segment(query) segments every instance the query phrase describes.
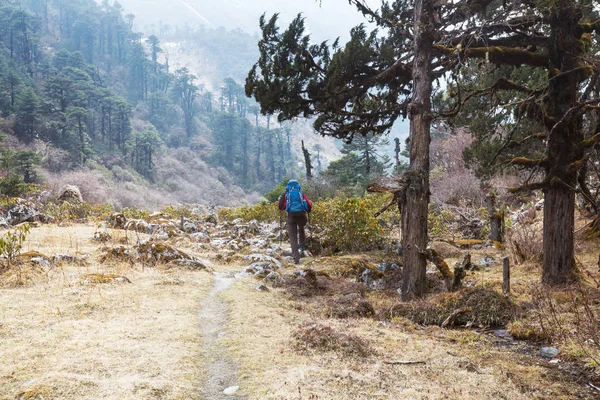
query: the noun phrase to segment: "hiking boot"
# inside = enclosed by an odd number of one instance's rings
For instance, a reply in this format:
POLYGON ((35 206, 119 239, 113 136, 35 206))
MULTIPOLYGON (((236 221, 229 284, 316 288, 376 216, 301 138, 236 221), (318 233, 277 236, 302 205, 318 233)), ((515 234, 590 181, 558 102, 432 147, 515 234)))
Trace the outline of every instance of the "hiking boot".
POLYGON ((303 247, 299 247, 299 253, 301 258, 307 257, 306 256, 305 248, 303 247))

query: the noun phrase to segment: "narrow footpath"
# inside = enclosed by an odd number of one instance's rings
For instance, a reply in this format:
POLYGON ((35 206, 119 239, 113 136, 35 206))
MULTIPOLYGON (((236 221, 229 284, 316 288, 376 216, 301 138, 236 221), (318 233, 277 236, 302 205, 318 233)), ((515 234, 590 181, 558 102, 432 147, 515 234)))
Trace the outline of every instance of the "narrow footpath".
POLYGON ((215 273, 215 281, 212 289, 201 305, 200 319, 204 358, 206 362, 207 379, 204 385, 204 398, 208 400, 234 399, 243 399, 243 396, 238 395, 237 369, 234 363, 229 357, 225 348, 219 344, 218 339, 223 336, 227 320, 228 308, 227 303, 219 297, 219 293, 229 288, 236 279, 231 274, 221 273, 215 273))

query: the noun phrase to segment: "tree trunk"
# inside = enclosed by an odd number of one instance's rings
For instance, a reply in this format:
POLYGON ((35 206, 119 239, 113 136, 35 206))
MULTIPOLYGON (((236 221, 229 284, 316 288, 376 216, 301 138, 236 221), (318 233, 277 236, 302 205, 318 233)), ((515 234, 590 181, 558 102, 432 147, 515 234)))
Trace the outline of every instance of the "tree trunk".
POLYGON ((495 204, 495 194, 491 191, 486 197, 485 202, 488 212, 490 223, 490 240, 494 241, 503 242, 503 228, 502 230, 503 217, 502 213, 496 209, 495 204))
POLYGON ((577 170, 570 170, 570 164, 583 158, 583 151, 579 145, 583 139, 581 132, 582 118, 578 112, 571 112, 577 103, 577 97, 581 74, 571 72, 577 69, 583 49, 579 42, 577 31, 581 13, 569 0, 561 0, 552 13, 552 28, 549 51, 550 62, 549 73, 551 77, 547 105, 546 127, 549 131, 548 152, 548 159, 553 161, 546 168, 546 181, 549 186, 545 191, 543 244, 544 254, 542 282, 551 285, 561 285, 568 282, 575 267, 574 254, 574 221, 575 195, 573 190, 577 184, 577 170))
POLYGON ((310 156, 310 154, 304 145, 304 141, 302 139, 301 144, 302 144, 301 148, 304 156, 306 171, 306 175, 307 181, 311 181, 313 176, 312 173, 312 166, 310 156))
POLYGON ((433 46, 432 23, 431 19, 432 4, 430 0, 415 0, 415 6, 414 27, 415 31, 415 52, 412 76, 413 82, 413 97, 410 109, 410 165, 409 170, 405 176, 407 185, 402 216, 403 274, 402 289, 402 299, 407 300, 415 296, 421 296, 425 293, 426 259, 422 253, 426 248, 428 238, 427 231, 427 219, 429 199, 429 173, 430 165, 429 158, 432 80, 431 75, 431 55, 433 46))

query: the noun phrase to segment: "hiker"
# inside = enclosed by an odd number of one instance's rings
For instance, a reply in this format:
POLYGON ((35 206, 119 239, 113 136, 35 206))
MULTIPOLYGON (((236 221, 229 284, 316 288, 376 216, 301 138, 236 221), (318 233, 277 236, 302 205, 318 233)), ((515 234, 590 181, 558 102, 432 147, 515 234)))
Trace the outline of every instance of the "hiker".
POLYGON ((301 256, 304 256, 304 252, 306 247, 306 243, 305 226, 308 221, 308 215, 312 210, 312 203, 308 198, 301 190, 300 183, 296 180, 290 180, 287 185, 285 193, 279 197, 279 211, 287 211, 287 226, 292 252, 292 256, 295 264, 298 264, 301 256))

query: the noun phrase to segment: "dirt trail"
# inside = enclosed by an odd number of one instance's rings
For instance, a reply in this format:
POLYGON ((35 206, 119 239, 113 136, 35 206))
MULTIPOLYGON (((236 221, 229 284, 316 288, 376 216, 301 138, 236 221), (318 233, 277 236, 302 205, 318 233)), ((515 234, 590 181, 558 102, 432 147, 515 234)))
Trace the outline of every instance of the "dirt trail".
POLYGON ((226 333, 224 331, 227 320, 228 307, 226 302, 219 297, 219 293, 229 288, 236 278, 231 274, 223 273, 215 273, 215 280, 213 288, 203 302, 200 315, 201 321, 201 332, 202 338, 204 359, 206 360, 207 378, 204 387, 204 395, 206 399, 230 399, 235 398, 239 399, 244 398, 236 393, 232 395, 223 394, 224 390, 233 386, 238 386, 235 363, 228 357, 226 349, 217 340, 226 333))

